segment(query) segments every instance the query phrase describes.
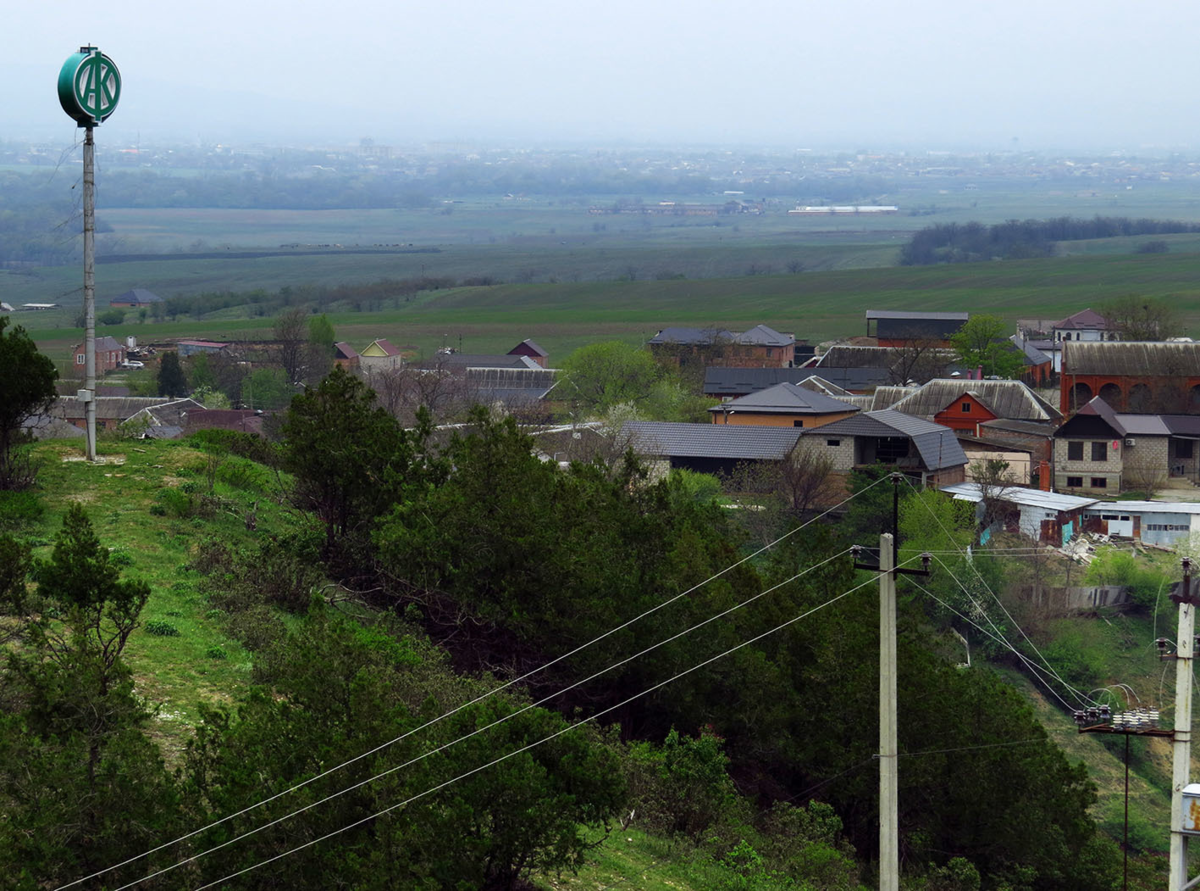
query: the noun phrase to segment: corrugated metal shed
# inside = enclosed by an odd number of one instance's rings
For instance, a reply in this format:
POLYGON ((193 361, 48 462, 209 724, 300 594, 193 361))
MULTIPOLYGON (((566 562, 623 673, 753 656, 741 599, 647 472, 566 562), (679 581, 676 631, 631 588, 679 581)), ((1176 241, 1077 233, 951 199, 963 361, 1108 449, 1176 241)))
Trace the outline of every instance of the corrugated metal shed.
POLYGON ((1200 376, 1200 343, 1120 342, 1102 342, 1070 341, 1063 343, 1063 369, 1065 374, 1080 375, 1135 376, 1200 376))
POLYGON ((781 460, 793 449, 802 432, 801 428, 792 428, 656 422, 629 422, 622 429, 623 436, 631 442, 638 453, 657 456, 713 458, 722 458, 738 460, 781 460))
POLYGON ((934 379, 923 385, 910 395, 896 402, 892 407, 898 411, 924 418, 932 418, 967 393, 971 393, 998 417, 1036 421, 1058 421, 1063 415, 1021 381, 934 379))
MULTIPOLYGON (((1098 504, 1098 500, 1077 496, 1054 493, 1041 490, 1021 487, 1005 487, 997 491, 997 497, 1001 500, 1018 505, 1035 507, 1058 512, 1068 512, 1098 504)), ((983 498, 981 486, 973 481, 940 488, 957 499, 978 503, 983 498)))

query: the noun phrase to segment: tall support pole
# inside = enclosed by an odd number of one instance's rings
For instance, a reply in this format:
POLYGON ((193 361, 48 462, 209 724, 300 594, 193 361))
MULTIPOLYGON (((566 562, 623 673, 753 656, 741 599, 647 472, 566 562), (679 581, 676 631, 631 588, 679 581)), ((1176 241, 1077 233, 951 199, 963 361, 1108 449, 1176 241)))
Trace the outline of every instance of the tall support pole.
POLYGON ((1182 594, 1179 599, 1178 631, 1176 657, 1175 724, 1173 750, 1169 891, 1183 891, 1187 883, 1187 837, 1183 833, 1183 789, 1189 782, 1191 753, 1192 695, 1192 671, 1196 605, 1192 601, 1191 561, 1184 557, 1182 594))
POLYGON ((83 216, 84 304, 85 326, 85 382, 86 456, 88 461, 96 461, 96 380, 94 266, 95 216, 94 129, 90 126, 85 128, 86 132, 83 148, 83 216))
POLYGON ((880 535, 879 563, 880 597, 880 667, 879 690, 880 728, 879 756, 880 766, 880 874, 879 891, 899 891, 897 720, 896 584, 893 534, 880 535))

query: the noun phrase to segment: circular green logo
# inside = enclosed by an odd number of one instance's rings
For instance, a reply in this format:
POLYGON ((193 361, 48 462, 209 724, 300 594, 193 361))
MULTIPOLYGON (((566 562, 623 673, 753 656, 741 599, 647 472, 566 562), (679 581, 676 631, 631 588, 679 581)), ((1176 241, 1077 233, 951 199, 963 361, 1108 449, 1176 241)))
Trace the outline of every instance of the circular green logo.
POLYGON ((121 83, 120 73, 111 59, 96 48, 89 46, 70 56, 60 71, 58 86, 59 99, 64 111, 81 126, 91 127, 97 125, 108 118, 115 109, 120 97, 121 83))

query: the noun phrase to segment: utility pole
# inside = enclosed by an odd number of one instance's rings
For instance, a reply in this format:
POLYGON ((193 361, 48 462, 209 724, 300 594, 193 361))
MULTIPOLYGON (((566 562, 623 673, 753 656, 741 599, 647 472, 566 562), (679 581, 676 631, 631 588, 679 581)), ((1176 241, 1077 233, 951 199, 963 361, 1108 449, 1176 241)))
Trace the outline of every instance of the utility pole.
POLYGON ((861 563, 865 549, 857 545, 852 548, 855 568, 878 572, 880 585, 880 640, 879 711, 880 718, 879 757, 880 764, 879 821, 879 891, 899 891, 898 778, 896 597, 896 575, 901 574, 928 577, 931 558, 930 554, 922 554, 923 569, 917 570, 897 567, 899 486, 903 478, 900 473, 892 473, 891 478, 893 485, 892 533, 880 534, 878 563, 861 563))
POLYGON ((1190 559, 1182 559, 1183 579, 1180 594, 1171 594, 1171 599, 1179 605, 1176 655, 1175 722, 1173 749, 1169 891, 1184 891, 1188 886, 1188 837, 1184 832, 1184 803, 1183 792, 1189 781, 1191 756, 1190 749, 1193 651, 1195 624, 1195 607, 1200 604, 1200 599, 1192 592, 1190 559))
POLYGON ((880 536, 879 580, 880 584, 880 660, 879 693, 880 736, 879 747, 880 773, 880 891, 899 891, 898 789, 896 676, 897 668, 896 645, 896 595, 893 535, 885 533, 880 536))

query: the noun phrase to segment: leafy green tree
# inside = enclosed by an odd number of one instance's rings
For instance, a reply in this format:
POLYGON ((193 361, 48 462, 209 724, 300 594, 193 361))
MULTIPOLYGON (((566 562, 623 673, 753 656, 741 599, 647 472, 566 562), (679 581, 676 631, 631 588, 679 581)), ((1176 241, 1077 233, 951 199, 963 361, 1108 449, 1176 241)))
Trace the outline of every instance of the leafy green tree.
POLYGON ((337 366, 315 389, 309 388, 291 400, 282 428, 285 466, 295 475, 297 503, 315 513, 326 526, 326 552, 331 553, 338 537, 364 534, 372 522, 391 506, 411 472, 414 443, 424 432, 410 436, 387 412, 377 406, 374 393, 362 381, 337 366))
POLYGON ((158 396, 181 397, 188 395, 188 383, 177 353, 172 351, 164 353, 160 361, 157 377, 157 384, 158 396))
MULTIPOLYGON (((281 847, 337 829, 448 782, 444 788, 273 865, 271 880, 291 888, 366 887, 514 889, 524 887, 531 870, 576 869, 589 846, 584 828, 600 828, 624 803, 624 788, 613 752, 585 727, 517 752, 568 727, 562 718, 538 708, 515 714, 520 703, 497 694, 340 772, 337 786, 343 788, 406 762, 501 719, 504 723, 376 780, 201 862, 209 880, 272 855, 281 847), (506 755, 511 757, 467 777, 463 774, 506 755)), ((484 684, 454 677, 435 648, 401 626, 363 627, 327 608, 315 607, 279 645, 256 662, 257 688, 234 710, 210 710, 188 754, 189 799, 206 814, 226 814, 401 734, 485 691, 484 684)), ((315 783, 281 802, 280 812, 293 810, 329 793, 315 783)))
POLYGON ((1101 307, 1100 312, 1118 334, 1121 340, 1132 341, 1161 341, 1183 334, 1183 324, 1173 303, 1168 299, 1130 294, 1109 301, 1101 307))
POLYGON ((96 318, 98 324, 110 326, 123 324, 125 313, 122 309, 111 309, 98 314, 96 318))
POLYGON ((949 340, 961 363, 970 368, 981 367, 985 376, 997 376, 1003 378, 1017 378, 1025 365, 1022 355, 1005 336, 1005 323, 997 316, 987 314, 973 315, 949 340))
POLYGON ((250 408, 265 410, 276 410, 286 408, 295 392, 282 371, 277 368, 258 368, 253 371, 241 382, 241 401, 250 408))
POLYGON ((49 559, 32 567, 38 586, 33 596, 13 588, 19 584, 9 578, 9 606, 20 614, 21 642, 7 653, 7 671, 0 675, 0 699, 6 707, 0 721, 0 804, 6 819, 0 822, 0 866, 16 887, 38 887, 67 881, 141 851, 172 826, 177 813, 174 788, 158 750, 142 731, 150 715, 134 694, 131 676, 121 657, 150 591, 144 583, 122 579, 79 504, 69 508, 49 559))
POLYGON ((566 377, 564 384, 568 397, 589 414, 600 414, 618 403, 629 402, 638 403, 648 398, 663 375, 662 370, 647 351, 619 341, 611 341, 585 346, 575 351, 564 360, 561 367, 566 377))
POLYGON ((22 426, 28 418, 46 412, 56 396, 55 381, 58 375, 52 361, 40 352, 22 326, 17 326, 6 332, 10 322, 6 315, 0 318, 0 393, 4 394, 0 401, 0 489, 22 488, 31 481, 28 474, 21 472, 21 462, 16 460, 15 449, 22 439, 22 426))
POLYGON ((336 337, 334 327, 325 314, 310 317, 308 324, 308 343, 312 346, 328 353, 332 354, 336 337))

